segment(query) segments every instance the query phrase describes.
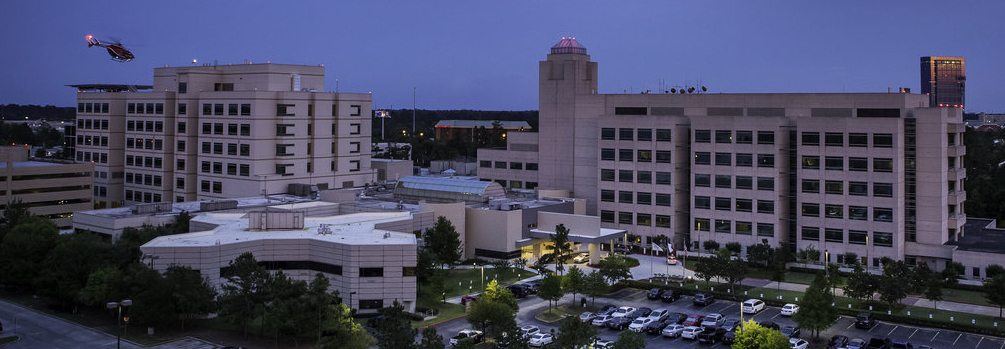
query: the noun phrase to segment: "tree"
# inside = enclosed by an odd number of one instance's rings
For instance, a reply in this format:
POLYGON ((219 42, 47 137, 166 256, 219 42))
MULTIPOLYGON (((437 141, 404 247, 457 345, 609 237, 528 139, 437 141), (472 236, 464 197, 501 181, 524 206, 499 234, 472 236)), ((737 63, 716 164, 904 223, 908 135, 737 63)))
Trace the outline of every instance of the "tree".
POLYGON ((617 255, 611 255, 599 262, 599 272, 612 283, 612 284, 624 279, 630 279, 632 276, 628 261, 625 256, 617 255))
POLYGON ((245 252, 229 264, 229 272, 224 276, 226 280, 221 286, 222 292, 218 298, 218 302, 220 309, 220 316, 227 321, 241 328, 245 339, 247 337, 249 326, 259 313, 259 308, 263 305, 266 294, 266 284, 268 277, 268 273, 265 268, 259 265, 251 252, 245 252))
MULTIPOLYGON (((36 278, 33 283, 35 290, 41 294, 53 297, 68 305, 79 301, 79 292, 85 287, 91 271, 107 265, 111 246, 97 235, 88 233, 74 233, 70 234, 59 235, 56 240, 56 245, 47 253, 36 278)), ((135 293, 130 293, 134 301, 138 301, 135 293)), ((132 309, 136 311, 137 305, 132 309)))
POLYGON ((341 302, 334 293, 329 293, 330 281, 323 273, 316 273, 314 278, 308 285, 307 291, 304 297, 304 307, 307 313, 312 311, 317 316, 305 317, 306 322, 302 324, 305 333, 317 327, 317 342, 319 346, 323 331, 323 326, 327 319, 333 315, 329 308, 329 304, 341 302))
POLYGON ((705 249, 706 253, 714 253, 719 250, 720 246, 720 245, 717 241, 713 240, 707 240, 702 243, 703 248, 705 249))
POLYGON ((721 273, 724 279, 729 283, 731 292, 735 292, 734 285, 743 280, 747 272, 747 264, 741 260, 737 259, 725 261, 725 266, 721 273))
POLYGON ((443 342, 443 337, 437 333, 435 327, 430 326, 425 328, 422 332, 422 338, 419 344, 415 349, 444 349, 445 345, 443 342))
POLYGON ((323 331, 319 346, 326 349, 367 349, 374 340, 362 326, 353 320, 350 309, 343 303, 339 301, 337 295, 332 295, 336 303, 327 305, 327 315, 324 316, 323 331))
POLYGON ((916 289, 913 272, 903 261, 894 261, 884 256, 883 261, 884 272, 883 276, 880 280, 878 292, 881 300, 887 303, 892 307, 898 305, 901 300, 907 297, 909 291, 916 289))
POLYGON ((742 245, 738 242, 730 242, 725 244, 725 248, 730 252, 732 256, 739 256, 742 250, 742 245))
POLYGON ((569 241, 569 235, 570 231, 562 224, 558 224, 555 229, 555 233, 551 238, 551 247, 553 252, 550 253, 551 257, 550 259, 555 263, 555 268, 560 274, 564 272, 564 266, 565 260, 572 254, 572 247, 569 241))
POLYGON ((697 263, 696 263, 694 272, 695 276, 708 282, 713 278, 719 276, 722 270, 721 261, 716 255, 712 257, 699 257, 697 263))
POLYGON ((579 293, 583 293, 585 288, 585 274, 576 266, 572 266, 564 277, 563 284, 563 288, 568 292, 573 294, 572 300, 572 304, 575 305, 576 295, 579 293))
POLYGON ((557 349, 571 349, 584 347, 594 342, 597 332, 595 327, 574 317, 567 317, 561 321, 554 343, 557 349))
POLYGON ((503 304, 510 308, 513 313, 518 312, 519 307, 516 299, 510 290, 500 285, 494 278, 487 286, 486 289, 481 298, 483 300, 487 299, 493 301, 503 304))
POLYGON ((129 295, 129 299, 133 301, 133 305, 127 309, 130 317, 130 323, 138 324, 164 324, 178 320, 178 316, 173 306, 172 286, 166 284, 165 280, 161 273, 136 262, 125 273, 123 282, 126 286, 125 294, 129 295))
POLYGON ((768 267, 772 260, 772 256, 775 250, 766 243, 761 243, 747 246, 747 261, 752 264, 764 267, 768 267))
POLYGON ((171 304, 181 320, 183 333, 185 328, 185 320, 204 317, 216 310, 215 300, 217 293, 207 278, 203 277, 200 272, 189 267, 176 265, 168 268, 164 274, 165 284, 171 288, 172 296, 171 304))
POLYGON ((878 289, 878 276, 865 272, 861 265, 856 265, 844 288, 845 295, 851 298, 862 301, 873 298, 874 294, 878 289))
POLYGON ((793 315, 793 320, 803 328, 807 329, 813 332, 815 338, 819 336, 819 331, 828 328, 836 321, 839 315, 837 310, 832 305, 834 299, 829 289, 829 282, 823 275, 817 274, 816 278, 807 289, 799 303, 800 308, 798 312, 793 315))
POLYGON ((15 227, 33 217, 33 214, 29 211, 29 207, 19 198, 15 198, 14 200, 7 202, 7 205, 0 220, 0 237, 0 241, 2 241, 5 235, 11 231, 15 227))
POLYGON ((945 267, 942 272, 942 277, 945 282, 947 286, 956 285, 959 281, 959 277, 965 273, 965 267, 961 263, 957 262, 947 262, 945 267))
POLYGON ((443 216, 439 216, 433 227, 426 230, 424 234, 424 239, 426 248, 436 255, 438 263, 443 264, 453 264, 459 261, 462 256, 462 250, 458 232, 449 220, 443 216))
POLYGON ((859 264, 861 263, 857 254, 853 252, 847 252, 843 254, 843 256, 844 264, 852 266, 859 264))
POLYGON ((933 302, 934 304, 934 308, 937 309, 937 302, 943 299, 943 285, 944 281, 941 277, 941 273, 937 273, 931 270, 927 263, 921 263, 914 269, 915 282, 921 290, 923 297, 933 302))
POLYGON ((1005 275, 997 275, 989 279, 985 279, 983 282, 983 286, 988 302, 999 307, 999 318, 1002 318, 1002 308, 1005 307, 1005 275))
MULTIPOLYGON (((0 283, 12 285, 31 285, 42 270, 42 265, 48 254, 56 245, 59 237, 58 230, 49 220, 37 217, 28 219, 14 227, 5 235, 0 243, 0 271, 0 283)), ((4 215, 6 216, 10 210, 5 210, 4 215)))
POLYGON ((516 349, 531 349, 529 342, 530 336, 524 336, 514 322, 512 326, 500 328, 501 335, 497 339, 497 348, 516 349))
POLYGON ((89 306, 97 307, 105 305, 108 301, 116 301, 123 298, 121 291, 123 288, 122 282, 123 278, 123 273, 114 266, 105 266, 91 272, 83 289, 80 291, 79 300, 82 304, 89 306))
MULTIPOLYGON (((515 326, 515 311, 505 304, 491 299, 480 299, 471 304, 467 317, 467 321, 473 325, 488 333, 493 330, 515 326)), ((542 293, 544 289, 542 282, 542 293)))
POLYGON ((646 337, 643 333, 639 332, 631 331, 622 331, 619 335, 618 339, 613 345, 613 349, 641 349, 646 347, 646 337))
POLYGON ((545 274, 545 275, 541 282, 538 293, 538 297, 549 301, 549 311, 551 311, 552 306, 552 302, 556 302, 563 297, 565 292, 562 289, 562 281, 561 276, 553 274, 545 274))
POLYGON ((993 264, 989 264, 985 269, 985 273, 988 279, 989 278, 993 278, 993 277, 1001 275, 1005 275, 1005 267, 1004 269, 1001 265, 993 264))
POLYGON ((790 349, 791 345, 787 337, 779 331, 761 326, 751 318, 737 329, 733 344, 731 346, 732 349, 790 349))
POLYGON ((380 308, 379 312, 386 317, 379 324, 376 333, 377 346, 382 349, 409 349, 414 347, 414 342, 417 331, 411 327, 410 322, 405 313, 404 308, 399 302, 395 301, 391 307, 380 308))
POLYGON ((607 294, 609 287, 604 276, 599 272, 595 271, 588 274, 584 277, 584 288, 583 293, 591 297, 591 305, 595 303, 595 297, 607 294))

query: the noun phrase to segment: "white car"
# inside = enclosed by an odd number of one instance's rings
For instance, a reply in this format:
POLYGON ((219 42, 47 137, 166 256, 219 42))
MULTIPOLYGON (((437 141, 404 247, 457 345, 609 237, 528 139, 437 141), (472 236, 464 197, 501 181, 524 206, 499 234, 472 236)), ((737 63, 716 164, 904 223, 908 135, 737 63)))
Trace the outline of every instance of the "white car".
POLYGON ((849 341, 845 347, 845 348, 850 349, 863 349, 866 345, 866 341, 862 339, 856 338, 854 338, 849 341))
POLYGON ((613 317, 609 315, 603 315, 596 317, 591 323, 592 325, 597 326, 606 326, 607 322, 612 319, 613 319, 613 317))
POLYGON ((724 323, 725 319, 723 315, 716 313, 711 313, 706 315, 701 323, 701 327, 707 327, 716 328, 720 326, 724 323))
POLYGON ((593 346, 594 349, 609 349, 613 348, 614 344, 614 342, 609 340, 596 340, 596 341, 593 346))
POLYGON ((520 328, 520 331, 523 336, 527 337, 531 336, 540 332, 540 331, 539 327, 532 325, 528 325, 520 328))
POLYGON ((748 314, 755 314, 761 311, 765 308, 765 303, 758 299, 748 299, 742 303, 742 309, 743 313, 748 314))
POLYGON ((632 312, 636 310, 637 309, 633 307, 623 306, 624 307, 619 307, 615 312, 611 314, 612 317, 617 318, 625 317, 627 314, 632 312))
POLYGON ((477 343, 483 335, 482 331, 475 330, 471 329, 466 329, 458 332, 458 334, 450 339, 449 343, 452 345, 456 345, 458 341, 469 338, 473 338, 477 343))
POLYGON ((688 339, 695 340, 697 337, 703 330, 701 327, 695 326, 688 326, 682 331, 680 336, 683 338, 688 339))
POLYGON ((785 304, 782 308, 780 314, 780 315, 785 316, 792 316, 798 312, 799 308, 798 304, 793 304, 789 303, 791 304, 785 304))
POLYGON ((809 343, 805 340, 796 338, 792 338, 788 340, 792 344, 792 349, 807 349, 809 343))
POLYGON ((583 253, 585 254, 580 254, 573 258, 573 262, 577 264, 580 264, 589 262, 590 258, 589 254, 587 253, 583 253))
POLYGON ((649 316, 648 317, 658 321, 662 321, 666 320, 670 313, 668 309, 663 308, 659 308, 651 312, 649 316))
POLYGON ((672 338, 680 337, 682 332, 687 328, 682 325, 677 324, 673 324, 664 328, 661 333, 662 336, 672 338))
POLYGON ((645 330, 646 326, 657 320, 647 317, 645 318, 639 318, 633 321, 628 327, 631 331, 639 333, 645 330))
POLYGON ((677 265, 678 263, 678 261, 676 257, 671 256, 666 258, 667 265, 677 265))
POLYGON ((553 335, 546 333, 539 333, 532 336, 529 341, 529 346, 540 347, 549 344, 553 343, 553 335))

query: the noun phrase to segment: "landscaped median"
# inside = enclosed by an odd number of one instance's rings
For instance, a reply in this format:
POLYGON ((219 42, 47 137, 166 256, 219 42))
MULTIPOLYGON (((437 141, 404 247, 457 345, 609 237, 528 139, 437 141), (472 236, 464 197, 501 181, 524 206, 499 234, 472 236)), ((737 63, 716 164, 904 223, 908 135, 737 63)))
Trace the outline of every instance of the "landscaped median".
MULTIPOLYGON (((888 305, 884 303, 866 301, 864 302, 836 295, 834 305, 842 315, 851 316, 864 312, 872 313, 879 320, 918 326, 940 328, 996 336, 1005 336, 1005 320, 989 316, 948 311, 916 306, 902 306, 895 309, 888 309, 888 305)), ((685 294, 704 293, 713 293, 716 298, 741 302, 750 298, 757 298, 773 306, 781 306, 787 303, 797 303, 803 292, 765 288, 756 288, 738 285, 734 286, 735 292, 727 292, 729 286, 725 284, 707 283, 703 282, 673 283, 668 284, 636 280, 626 280, 612 286, 612 292, 623 288, 650 289, 655 288, 676 290, 685 294)))
POLYGON ((462 317, 466 315, 466 308, 462 305, 443 302, 445 299, 475 293, 482 292, 483 285, 488 285, 493 279, 503 285, 514 283, 538 275, 534 272, 518 268, 510 268, 478 267, 474 268, 454 269, 444 270, 445 274, 442 279, 442 288, 438 288, 432 284, 419 287, 416 312, 420 314, 427 314, 431 311, 435 318, 412 321, 412 328, 420 328, 462 317), (481 280, 483 275, 486 280, 481 280))
POLYGON ((548 323, 555 323, 566 317, 572 316, 573 317, 577 317, 584 312, 594 312, 599 310, 602 308, 596 306, 580 307, 572 307, 565 305, 557 306, 551 309, 545 309, 536 314, 535 318, 540 321, 548 323))

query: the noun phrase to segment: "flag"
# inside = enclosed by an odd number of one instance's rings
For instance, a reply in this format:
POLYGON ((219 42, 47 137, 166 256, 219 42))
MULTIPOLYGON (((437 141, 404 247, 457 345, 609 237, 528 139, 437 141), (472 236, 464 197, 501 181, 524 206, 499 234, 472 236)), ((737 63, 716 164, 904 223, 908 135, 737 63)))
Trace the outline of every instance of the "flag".
POLYGON ((668 244, 668 247, 670 251, 668 255, 669 256, 677 257, 677 253, 676 251, 672 246, 672 244, 668 244))
POLYGON ((652 242, 652 249, 653 251, 664 252, 664 249, 658 245, 654 242, 653 244, 652 242))

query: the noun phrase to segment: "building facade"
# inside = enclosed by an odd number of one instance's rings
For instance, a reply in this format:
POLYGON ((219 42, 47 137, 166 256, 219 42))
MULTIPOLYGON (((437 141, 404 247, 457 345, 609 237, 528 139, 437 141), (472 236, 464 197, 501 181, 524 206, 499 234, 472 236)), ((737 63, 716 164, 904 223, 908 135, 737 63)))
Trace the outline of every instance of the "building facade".
POLYGON ((929 108, 928 96, 903 93, 824 93, 724 94, 687 93, 597 94, 597 63, 591 62, 585 48, 573 39, 564 38, 539 65, 540 117, 539 133, 510 138, 507 150, 479 150, 479 177, 512 187, 534 183, 544 189, 568 190, 573 197, 587 199, 587 213, 599 215, 604 228, 622 229, 638 236, 645 245, 660 235, 669 237, 680 247, 701 250, 700 241, 739 242, 745 246, 764 242, 796 249, 816 249, 836 262, 839 255, 852 251, 873 267, 880 257, 941 263, 952 258, 952 247, 945 244, 956 240, 966 219, 963 213, 963 128, 961 108, 929 108), (510 164, 523 161, 518 171, 510 164), (534 162, 533 171, 525 163, 534 162))
POLYGON ((0 151, 0 201, 0 215, 10 203, 19 200, 28 207, 32 214, 49 219, 61 229, 70 228, 73 212, 91 209, 93 177, 94 166, 89 163, 66 163, 32 160, 29 156, 30 146, 1 146, 0 151))
POLYGON ((953 107, 964 108, 965 102, 965 86, 966 78, 964 57, 950 57, 926 56, 920 58, 921 68, 921 93, 929 95, 929 105, 933 107, 953 107))
POLYGON ((373 176, 370 166, 370 120, 371 98, 369 94, 324 92, 324 67, 276 64, 218 65, 154 68, 154 82, 149 91, 131 89, 111 89, 101 86, 78 86, 76 161, 95 163, 95 207, 113 207, 135 203, 170 202, 228 198, 286 192, 288 184, 305 184, 332 189, 359 186, 370 181, 373 176))

